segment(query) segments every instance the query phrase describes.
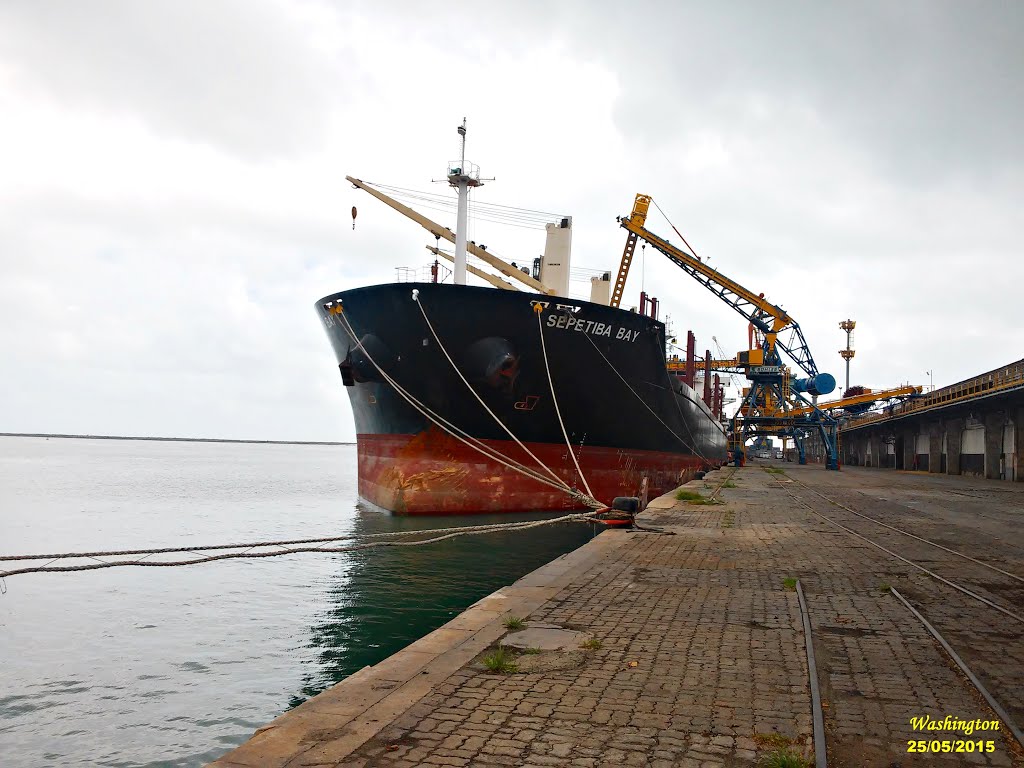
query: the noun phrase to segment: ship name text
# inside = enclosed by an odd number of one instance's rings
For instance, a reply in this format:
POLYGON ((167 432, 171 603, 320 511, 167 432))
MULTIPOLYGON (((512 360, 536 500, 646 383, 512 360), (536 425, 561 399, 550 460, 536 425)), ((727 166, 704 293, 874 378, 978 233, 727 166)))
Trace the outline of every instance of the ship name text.
POLYGON ((609 324, 578 318, 571 315, 562 314, 558 315, 550 314, 547 319, 547 327, 561 329, 618 339, 624 341, 635 342, 641 332, 622 327, 616 328, 609 324))

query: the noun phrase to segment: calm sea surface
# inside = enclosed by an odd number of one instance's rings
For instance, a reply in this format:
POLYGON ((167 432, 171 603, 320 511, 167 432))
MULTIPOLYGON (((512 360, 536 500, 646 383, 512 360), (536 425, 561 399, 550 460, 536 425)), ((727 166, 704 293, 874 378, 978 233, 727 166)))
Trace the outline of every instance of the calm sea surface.
MULTIPOLYGON (((432 545, 344 554, 308 554, 175 568, 123 568, 68 574, 32 574, 7 578, 0 600, 0 762, 1 766, 198 766, 216 758, 274 717, 366 665, 376 663, 446 621, 483 596, 590 539, 589 527, 560 525, 529 532, 467 537, 432 545)), ((522 519, 531 516, 409 519, 389 516, 357 506, 353 446, 259 445, 0 437, 0 554, 208 544, 363 533, 522 519)))

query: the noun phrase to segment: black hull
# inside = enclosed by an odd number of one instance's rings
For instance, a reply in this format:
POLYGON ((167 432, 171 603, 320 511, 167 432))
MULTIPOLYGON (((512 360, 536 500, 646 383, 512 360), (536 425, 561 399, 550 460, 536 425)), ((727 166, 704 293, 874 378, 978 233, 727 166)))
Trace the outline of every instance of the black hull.
MULTIPOLYGON (((328 335, 348 389, 360 442, 422 435, 438 431, 429 420, 401 397, 380 375, 377 365, 415 398, 477 439, 510 442, 510 437, 476 400, 440 348, 441 343, 475 391, 508 429, 523 443, 559 446, 568 458, 545 367, 536 304, 541 303, 540 319, 557 402, 570 442, 583 458, 589 449, 616 449, 626 455, 668 457, 687 469, 720 465, 726 457, 726 438, 723 428, 693 389, 669 373, 665 365, 665 329, 662 323, 635 313, 581 301, 518 292, 442 284, 398 283, 355 289, 326 297, 315 304, 328 335)), ((374 492, 369 500, 379 503, 381 494, 374 492)), ((363 489, 363 451, 359 478, 363 489)))

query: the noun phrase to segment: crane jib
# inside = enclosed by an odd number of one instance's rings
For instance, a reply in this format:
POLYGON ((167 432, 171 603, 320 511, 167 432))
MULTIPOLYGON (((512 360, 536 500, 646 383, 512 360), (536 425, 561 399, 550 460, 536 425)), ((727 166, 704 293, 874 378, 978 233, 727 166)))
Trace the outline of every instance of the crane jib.
POLYGON ((812 377, 818 376, 818 371, 809 348, 798 323, 783 310, 707 265, 703 261, 656 235, 627 217, 620 219, 620 226, 651 245, 729 305, 763 333, 777 335, 785 331, 792 331, 788 342, 776 337, 774 344, 790 357, 803 372, 812 377))

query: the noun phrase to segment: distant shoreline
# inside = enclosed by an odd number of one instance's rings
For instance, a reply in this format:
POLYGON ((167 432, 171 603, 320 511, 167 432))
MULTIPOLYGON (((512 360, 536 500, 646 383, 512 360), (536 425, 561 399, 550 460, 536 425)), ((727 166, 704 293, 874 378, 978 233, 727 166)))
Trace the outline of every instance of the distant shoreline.
POLYGON ((295 445, 355 445, 355 442, 310 441, 266 440, 207 438, 191 438, 148 436, 127 436, 105 435, 39 433, 10 433, 0 432, 0 437, 37 437, 71 439, 116 440, 183 442, 250 444, 295 445))

